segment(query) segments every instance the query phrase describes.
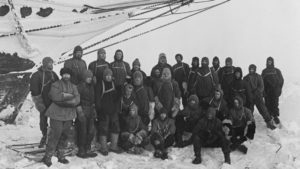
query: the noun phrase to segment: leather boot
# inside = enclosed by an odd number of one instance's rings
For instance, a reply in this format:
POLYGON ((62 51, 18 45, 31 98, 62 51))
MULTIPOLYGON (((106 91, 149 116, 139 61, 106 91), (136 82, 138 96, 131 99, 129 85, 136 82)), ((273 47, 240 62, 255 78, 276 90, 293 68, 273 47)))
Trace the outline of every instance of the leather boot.
POLYGON ((62 150, 58 150, 57 152, 58 162, 62 163, 63 164, 68 164, 69 162, 65 157, 64 151, 62 150))
POLYGON ((271 129, 272 130, 276 129, 276 125, 275 127, 273 120, 269 120, 271 121, 267 122, 267 128, 271 129))
POLYGON ((195 159, 191 162, 194 164, 200 164, 202 161, 201 156, 201 152, 196 152, 195 155, 195 159))
POLYGON ((79 152, 78 150, 77 156, 80 158, 84 158, 82 159, 88 158, 86 151, 83 147, 79 147, 79 152))
POLYGON ((108 154, 107 139, 107 137, 105 136, 101 136, 99 137, 100 145, 101 146, 99 150, 99 151, 102 155, 107 156, 108 154))
POLYGON ((119 134, 111 134, 111 138, 110 151, 115 153, 119 154, 123 152, 119 146, 118 147, 118 142, 119 134))
POLYGON ((231 164, 230 153, 228 152, 229 153, 224 153, 225 163, 230 164, 231 164))
POLYGON ((46 146, 46 144, 47 136, 45 135, 41 138, 39 146, 37 147, 42 148, 46 146))
POLYGON ((42 160, 40 161, 42 162, 48 167, 50 167, 52 164, 51 160, 52 156, 46 153, 42 160))

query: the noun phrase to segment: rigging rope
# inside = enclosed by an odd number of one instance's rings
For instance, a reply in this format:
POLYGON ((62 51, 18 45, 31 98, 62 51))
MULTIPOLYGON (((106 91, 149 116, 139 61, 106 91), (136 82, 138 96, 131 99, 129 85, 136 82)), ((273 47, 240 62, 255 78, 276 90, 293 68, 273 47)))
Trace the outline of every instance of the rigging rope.
MULTIPOLYGON (((168 26, 176 23, 189 18, 201 13, 202 13, 208 10, 212 9, 216 7, 224 4, 232 0, 227 0, 222 2, 208 7, 201 10, 197 11, 192 14, 189 15, 176 20, 163 25, 157 27, 152 29, 135 35, 113 43, 102 47, 101 48, 105 48, 113 46, 129 40, 136 38, 149 33, 157 30, 168 26)), ((94 52, 97 52, 100 48, 98 49, 97 49, 87 52, 82 55, 85 55, 90 54, 94 52)), ((64 60, 62 60, 57 63, 59 64, 64 62, 64 60)))

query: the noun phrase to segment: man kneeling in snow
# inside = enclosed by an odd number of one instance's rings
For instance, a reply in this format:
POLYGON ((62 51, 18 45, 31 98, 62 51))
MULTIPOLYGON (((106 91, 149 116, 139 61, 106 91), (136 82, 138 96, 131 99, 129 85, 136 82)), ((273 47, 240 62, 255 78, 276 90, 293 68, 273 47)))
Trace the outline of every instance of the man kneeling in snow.
POLYGON ((129 112, 124 119, 124 130, 121 132, 120 137, 120 141, 121 147, 129 153, 137 154, 141 154, 143 152, 143 148, 142 147, 147 144, 146 138, 147 136, 147 128, 143 123, 140 116, 138 114, 138 107, 134 104, 132 104, 129 109, 129 112))
POLYGON ((210 106, 206 112, 206 116, 200 120, 199 121, 193 131, 193 144, 195 156, 195 159, 191 162, 194 164, 199 164, 202 162, 201 155, 201 148, 204 147, 221 147, 224 154, 225 160, 226 163, 230 164, 230 154, 229 141, 226 139, 225 134, 222 129, 222 123, 219 119, 215 117, 216 115, 216 110, 210 106))
POLYGON ((151 143, 154 147, 155 148, 154 157, 163 159, 163 160, 168 158, 167 148, 173 145, 174 143, 174 137, 175 131, 176 129, 174 120, 167 116, 168 112, 165 108, 161 108, 159 111, 160 114, 153 122, 150 139, 151 143))
POLYGON ((236 150, 236 149, 240 151, 245 154, 247 153, 247 146, 241 144, 248 139, 254 139, 255 129, 256 128, 255 123, 251 110, 243 106, 243 101, 241 97, 235 97, 234 100, 234 106, 229 112, 229 120, 225 119, 223 122, 224 126, 230 128, 230 129, 229 133, 227 133, 230 138, 231 143, 230 147, 232 151, 236 150))

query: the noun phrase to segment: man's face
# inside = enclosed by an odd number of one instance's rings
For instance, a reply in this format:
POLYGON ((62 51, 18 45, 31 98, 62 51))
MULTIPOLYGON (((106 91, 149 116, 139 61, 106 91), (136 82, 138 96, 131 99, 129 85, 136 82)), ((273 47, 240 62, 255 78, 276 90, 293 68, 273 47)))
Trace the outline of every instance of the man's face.
POLYGON ((171 77, 171 73, 169 69, 164 69, 162 73, 162 77, 160 77, 164 80, 168 80, 171 79, 172 75, 171 77))
POLYGON ((225 65, 226 63, 226 66, 232 66, 232 63, 230 61, 226 61, 225 65))
POLYGON ((87 84, 91 84, 92 81, 92 77, 89 77, 85 79, 85 81, 87 84))
POLYGON ((155 71, 155 76, 158 77, 160 76, 160 71, 161 70, 157 69, 155 71))
POLYGON ((176 56, 175 58, 177 63, 181 63, 182 61, 181 57, 180 56, 176 56))
POLYGON ((142 78, 138 77, 139 78, 135 78, 134 81, 133 81, 135 86, 140 86, 142 83, 142 78))
POLYGON ((234 103, 235 108, 239 108, 240 106, 240 104, 238 100, 236 99, 235 98, 234 103))
POLYGON ((214 66, 219 65, 219 61, 218 60, 214 60, 213 63, 214 66))
POLYGON ((112 81, 112 76, 110 75, 106 75, 105 77, 105 81, 110 82, 112 81))
POLYGON ((160 119, 163 120, 165 120, 167 116, 167 114, 165 113, 161 113, 160 115, 160 119))
POLYGON ((130 108, 129 115, 131 116, 135 116, 137 113, 135 109, 134 108, 130 108))
POLYGON ((190 100, 188 103, 190 107, 194 107, 196 105, 196 101, 194 100, 190 100))
POLYGON ((167 62, 167 60, 165 56, 163 54, 163 57, 160 57, 159 62, 159 63, 164 64, 168 63, 167 62))
POLYGON ((250 68, 249 71, 250 74, 254 74, 255 73, 255 69, 254 68, 250 68))
POLYGON ((203 65, 201 66, 208 66, 208 61, 206 60, 202 60, 201 64, 203 65))
POLYGON ((198 65, 198 61, 194 60, 192 62, 192 66, 195 67, 199 66, 198 65))
POLYGON ((272 60, 268 60, 267 63, 270 67, 273 63, 273 61, 272 60))
POLYGON ((133 66, 134 71, 135 70, 136 71, 140 70, 140 66, 136 64, 133 66))
POLYGON ((221 93, 218 91, 216 91, 215 94, 215 99, 219 100, 221 97, 221 93))
POLYGON ((98 59, 101 60, 105 60, 106 58, 106 52, 102 52, 98 54, 98 59))
POLYGON ((241 73, 239 72, 235 72, 235 75, 236 79, 240 79, 241 77, 241 73))
POLYGON ((75 58, 80 59, 82 57, 83 53, 82 51, 76 51, 75 54, 75 58))
POLYGON ((66 73, 65 72, 62 76, 62 79, 65 81, 69 81, 71 77, 70 74, 66 73))
POLYGON ((116 58, 117 60, 121 60, 123 56, 123 53, 119 51, 116 53, 116 58))
POLYGON ((45 65, 45 69, 48 70, 53 70, 53 62, 49 62, 45 65))
POLYGON ((207 117, 210 121, 211 120, 214 118, 215 114, 215 110, 213 109, 212 109, 208 111, 207 113, 207 117))
POLYGON ((131 96, 133 89, 131 85, 130 87, 128 87, 125 91, 125 95, 127 96, 131 96))

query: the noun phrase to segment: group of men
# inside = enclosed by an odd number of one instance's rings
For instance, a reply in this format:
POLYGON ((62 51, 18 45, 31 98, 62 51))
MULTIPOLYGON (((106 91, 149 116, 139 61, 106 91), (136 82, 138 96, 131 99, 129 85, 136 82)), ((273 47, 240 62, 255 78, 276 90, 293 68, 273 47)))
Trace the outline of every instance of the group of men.
POLYGON ((280 70, 274 67, 274 61, 272 57, 268 57, 266 67, 260 76, 256 71, 256 67, 253 63, 249 67, 249 74, 243 78, 242 68, 233 66, 232 58, 226 58, 225 67, 220 67, 219 57, 213 57, 212 67, 209 67, 209 60, 206 56, 201 59, 201 67, 198 57, 193 57, 191 67, 183 61, 182 54, 176 54, 175 58, 177 62, 174 66, 168 65, 165 53, 160 53, 158 64, 154 66, 149 77, 142 69, 139 59, 135 59, 130 70, 129 64, 123 60, 124 56, 122 50, 116 50, 113 63, 106 62, 106 53, 104 49, 98 49, 97 60, 87 65, 81 58, 84 50, 79 46, 75 46, 73 53, 73 57, 65 62, 64 67, 60 70, 61 80, 53 70, 53 60, 49 57, 45 57, 40 68, 31 76, 30 87, 32 98, 40 115, 40 129, 43 135, 40 143, 40 147, 46 146, 46 152, 43 161, 47 166, 52 166, 51 157, 57 152, 58 161, 65 164, 69 163, 64 154, 65 141, 70 135, 72 126, 75 125, 77 135, 76 140, 78 148, 77 156, 81 158, 97 157, 97 153, 92 151, 91 144, 94 139, 101 144, 99 151, 104 157, 110 152, 120 153, 124 152, 138 154, 142 153, 145 147, 151 145, 155 148, 154 157, 168 159, 168 146, 182 147, 193 144, 195 157, 192 163, 197 164, 201 163, 201 147, 221 147, 224 154, 225 162, 230 164, 230 152, 237 150, 247 154, 247 147, 242 143, 248 139, 253 139, 255 131, 255 121, 253 117, 254 105, 265 120, 267 128, 274 129, 280 123, 278 103, 284 81, 280 70), (189 137, 184 136, 186 132, 191 133, 189 137), (50 128, 46 121, 50 119, 50 128), (182 103, 184 109, 180 109, 182 103))

